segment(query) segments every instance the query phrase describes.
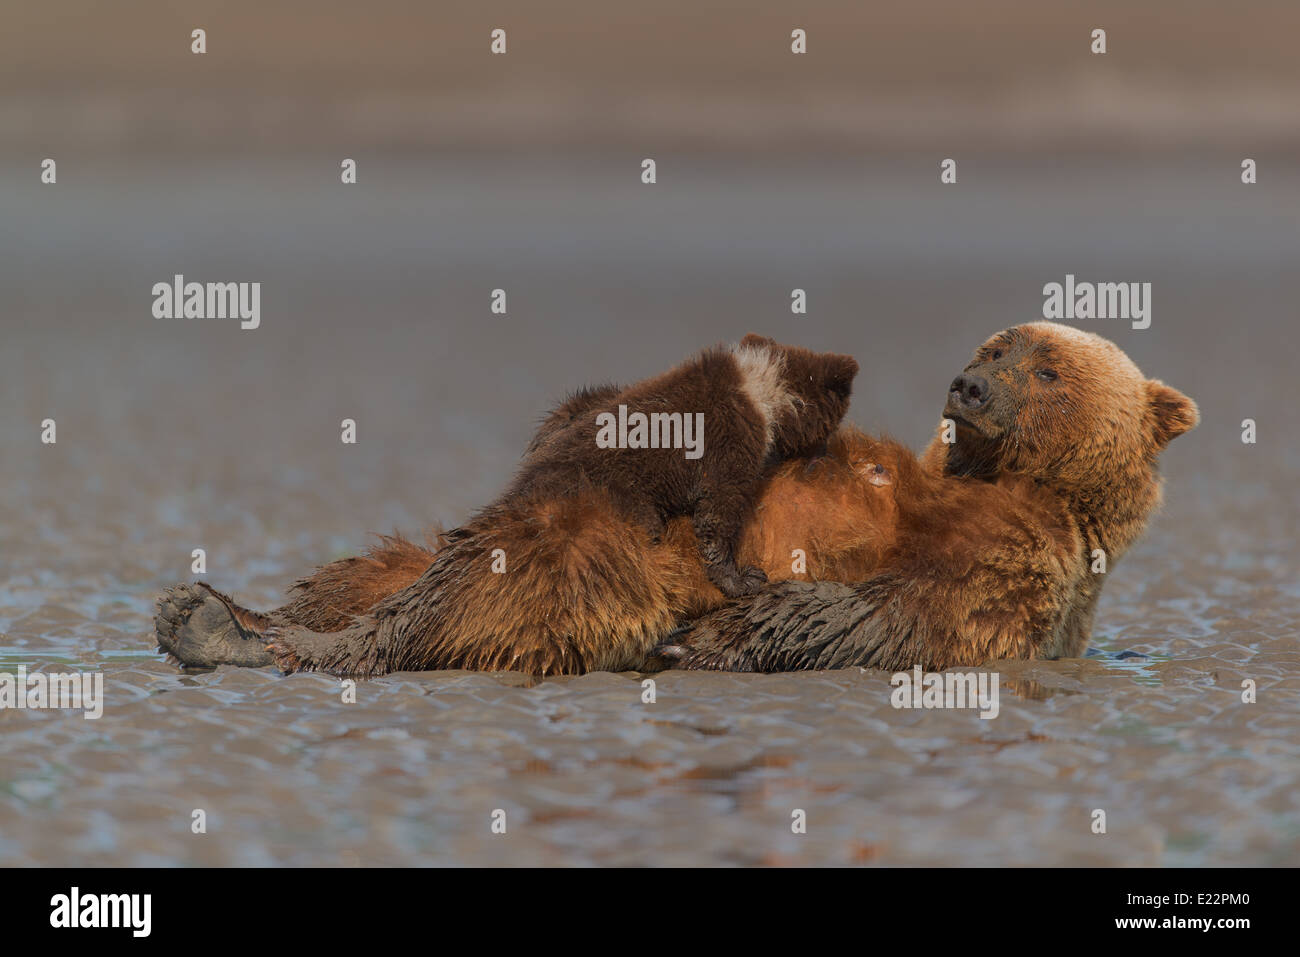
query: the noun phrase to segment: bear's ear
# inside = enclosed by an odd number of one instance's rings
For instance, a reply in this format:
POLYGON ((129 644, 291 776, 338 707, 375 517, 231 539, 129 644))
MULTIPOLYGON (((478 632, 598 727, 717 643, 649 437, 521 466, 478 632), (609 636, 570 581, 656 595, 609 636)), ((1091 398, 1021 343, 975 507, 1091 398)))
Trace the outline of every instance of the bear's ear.
POLYGON ((753 333, 749 333, 740 340, 740 346, 757 347, 773 347, 777 345, 774 339, 753 333))
POLYGON ((859 365, 853 357, 846 355, 828 354, 825 380, 827 389, 843 397, 847 397, 850 393, 853 381, 859 370, 859 365))
POLYGON ((1163 448, 1174 438, 1194 428, 1199 423, 1199 412, 1195 402, 1180 392, 1157 380, 1148 380, 1146 387, 1147 396, 1154 423, 1154 434, 1159 447, 1163 448))

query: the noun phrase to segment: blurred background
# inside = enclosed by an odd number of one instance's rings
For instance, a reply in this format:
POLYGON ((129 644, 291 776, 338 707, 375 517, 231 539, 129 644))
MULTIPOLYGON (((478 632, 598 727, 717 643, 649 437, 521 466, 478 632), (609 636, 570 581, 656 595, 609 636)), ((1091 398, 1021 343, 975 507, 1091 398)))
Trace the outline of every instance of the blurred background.
POLYGON ((43 863, 785 863, 945 863, 955 851, 991 863, 1285 863, 1298 845, 1297 456, 1293 414, 1300 212, 1300 6, 1284 2, 687 3, 167 2, 99 3, 0 4, 0 665, 105 669, 111 698, 99 723, 53 712, 0 715, 26 731, 0 743, 0 860, 43 863), (921 446, 940 414, 947 384, 989 333, 1041 317, 1046 282, 1152 282, 1152 325, 1080 320, 1201 404, 1202 425, 1166 453, 1168 509, 1113 575, 1098 612, 1097 649, 1146 653, 1139 666, 1103 658, 1032 666, 1033 694, 995 720, 891 711, 881 676, 664 677, 683 713, 648 720, 628 679, 602 675, 522 690, 488 676, 424 676, 369 684, 365 703, 341 715, 330 680, 231 672, 182 677, 152 652, 153 595, 190 574, 191 550, 206 548, 208 579, 252 606, 274 606, 293 577, 365 545, 367 533, 456 523, 499 491, 545 407, 583 382, 641 379, 706 345, 754 331, 860 359, 851 420, 921 446), (261 323, 152 318, 152 287, 179 272, 191 281, 261 282, 261 323), (531 826, 507 849, 476 838, 479 800, 517 808, 531 826), (788 801, 814 802, 831 824, 800 845, 760 840, 766 826, 788 833, 788 801), (224 809, 225 844, 184 841, 197 792, 224 809), (1085 805, 1123 808, 1115 840, 1095 841, 1075 817, 1085 805), (1252 712, 1236 702, 1242 675, 1273 689, 1252 712), (790 314, 791 289, 807 290, 808 315, 790 314), (507 30, 507 54, 489 55, 492 29, 507 30), (357 421, 358 444, 339 442, 341 419, 357 421), (940 184, 940 161, 957 160, 957 184, 940 184), (508 314, 489 312, 492 289, 506 289, 508 314), (1258 162, 1258 184, 1241 184, 1242 159, 1258 162), (1258 420, 1258 444, 1240 442, 1244 418, 1258 420), (57 420, 57 445, 40 444, 44 418, 57 420), (57 160, 57 185, 40 183, 43 159, 57 160), (641 184, 642 159, 657 161, 657 184, 641 184), (794 28, 807 30, 807 54, 790 53, 794 28), (339 182, 344 158, 357 161, 357 184, 339 182), (1107 54, 1091 53, 1093 29, 1107 30, 1107 54), (207 53, 191 54, 192 29, 206 30, 207 53))

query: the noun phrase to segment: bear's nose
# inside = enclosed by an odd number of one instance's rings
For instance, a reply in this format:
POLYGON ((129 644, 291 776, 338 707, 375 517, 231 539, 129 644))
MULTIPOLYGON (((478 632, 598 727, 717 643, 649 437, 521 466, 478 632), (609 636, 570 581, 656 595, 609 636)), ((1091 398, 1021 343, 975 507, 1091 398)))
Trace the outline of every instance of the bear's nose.
POLYGON ((988 381, 982 377, 965 373, 955 378, 950 387, 950 395, 955 402, 968 409, 977 409, 987 403, 990 389, 988 381))

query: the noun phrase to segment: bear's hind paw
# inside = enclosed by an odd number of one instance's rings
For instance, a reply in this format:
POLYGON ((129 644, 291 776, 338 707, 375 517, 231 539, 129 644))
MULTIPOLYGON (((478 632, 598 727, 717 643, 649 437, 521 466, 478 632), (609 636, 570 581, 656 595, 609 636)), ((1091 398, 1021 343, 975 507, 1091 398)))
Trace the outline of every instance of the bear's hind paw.
POLYGON ((261 667, 275 662, 256 637, 249 637, 235 619, 227 605, 216 596, 200 586, 182 583, 165 590, 159 600, 155 626, 159 651, 166 653, 169 660, 183 667, 210 668, 225 664, 247 667, 261 667))

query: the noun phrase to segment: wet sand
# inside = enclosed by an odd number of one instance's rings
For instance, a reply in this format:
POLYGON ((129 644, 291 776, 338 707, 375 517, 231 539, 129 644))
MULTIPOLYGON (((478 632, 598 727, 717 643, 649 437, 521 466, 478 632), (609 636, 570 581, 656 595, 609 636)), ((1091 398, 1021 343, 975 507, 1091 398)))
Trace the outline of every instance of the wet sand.
POLYGON ((1269 189, 1244 190, 1231 162, 973 155, 962 172, 981 187, 944 192, 930 161, 738 164, 735 157, 682 156, 647 193, 625 156, 541 154, 507 158, 370 162, 355 193, 333 186, 334 166, 310 156, 200 166, 96 163, 51 193, 29 189, 30 169, 0 168, 6 226, 4 347, 0 354, 0 669, 102 670, 108 702, 98 722, 71 712, 0 712, 0 862, 7 864, 960 864, 1283 865, 1300 860, 1300 590, 1296 576, 1300 455, 1288 405, 1296 370, 1294 276, 1300 165, 1272 163, 1269 189), (1140 545, 1109 573, 1089 659, 1002 664, 1001 715, 892 709, 887 674, 861 671, 768 676, 668 673, 657 677, 657 704, 642 704, 639 676, 608 674, 535 682, 515 675, 403 674, 360 684, 350 705, 333 678, 231 669, 184 675, 154 653, 151 603, 162 586, 190 578, 191 549, 207 549, 207 579, 254 607, 275 605, 293 576, 364 546, 368 532, 454 523, 501 488, 545 404, 583 381, 644 377, 704 344, 757 331, 856 354, 862 365, 849 418, 921 446, 936 421, 947 383, 987 333, 1041 315, 1042 285, 1065 277, 1153 282, 1154 321, 1144 332, 1115 321, 1079 324, 1114 338, 1144 369, 1196 398, 1204 421, 1164 456, 1167 505, 1140 545), (262 281, 262 328, 151 318, 149 287, 177 271, 195 279, 262 281), (810 316, 788 315, 792 287, 809 289, 810 316), (508 288, 509 316, 488 314, 489 290, 508 288), (339 443, 340 419, 358 420, 358 445, 339 443), (57 445, 39 443, 43 418, 58 420, 57 445), (1259 420, 1258 444, 1240 443, 1244 417, 1259 420), (792 809, 808 812, 808 834, 791 834, 792 809), (1108 834, 1090 833, 1094 808, 1107 810, 1108 834), (1258 683, 1258 704, 1239 701, 1244 678, 1258 683), (207 811, 208 834, 189 833, 196 808, 207 811), (493 810, 506 810, 507 834, 490 832, 493 810))

